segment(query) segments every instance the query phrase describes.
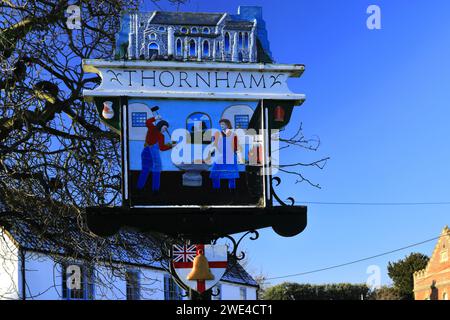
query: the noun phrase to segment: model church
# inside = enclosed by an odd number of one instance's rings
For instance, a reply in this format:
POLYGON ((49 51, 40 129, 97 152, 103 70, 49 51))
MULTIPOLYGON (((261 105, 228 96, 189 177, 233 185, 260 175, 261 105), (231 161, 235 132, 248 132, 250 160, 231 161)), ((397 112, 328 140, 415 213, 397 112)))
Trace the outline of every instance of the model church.
POLYGON ((117 43, 116 57, 134 60, 165 60, 188 61, 205 61, 249 63, 261 62, 268 63, 273 62, 267 38, 267 32, 260 7, 246 6, 240 6, 237 14, 217 13, 169 12, 154 11, 127 14, 122 17, 122 24, 117 43))

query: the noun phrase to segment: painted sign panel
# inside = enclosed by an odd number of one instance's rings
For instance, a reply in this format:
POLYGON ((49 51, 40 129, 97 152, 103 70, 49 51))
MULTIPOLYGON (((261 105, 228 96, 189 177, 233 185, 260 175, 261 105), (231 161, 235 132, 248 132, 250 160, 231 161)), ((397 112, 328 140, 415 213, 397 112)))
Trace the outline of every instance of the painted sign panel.
POLYGON ((126 155, 127 193, 131 207, 148 206, 248 206, 256 207, 264 205, 263 177, 261 173, 264 159, 262 157, 263 139, 259 134, 259 130, 250 127, 260 110, 256 101, 182 100, 143 99, 133 98, 128 100, 125 118, 126 155))
POLYGON ((172 258, 173 260, 172 264, 175 271, 180 280, 188 287, 200 293, 208 290, 218 283, 223 276, 227 268, 227 247, 224 245, 205 245, 201 244, 197 245, 174 245, 173 248, 172 258))

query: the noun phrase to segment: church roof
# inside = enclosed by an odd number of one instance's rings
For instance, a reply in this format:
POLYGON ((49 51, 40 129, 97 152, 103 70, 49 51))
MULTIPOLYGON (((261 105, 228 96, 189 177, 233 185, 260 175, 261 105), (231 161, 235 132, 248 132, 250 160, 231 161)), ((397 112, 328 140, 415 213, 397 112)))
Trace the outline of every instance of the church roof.
POLYGON ((205 13, 183 12, 172 12, 156 11, 155 15, 151 21, 151 24, 160 24, 183 25, 189 25, 212 26, 216 26, 224 15, 223 13, 205 13))
MULTIPOLYGON (((79 259, 89 260, 89 257, 95 257, 96 261, 110 261, 118 263, 163 269, 163 263, 167 264, 167 261, 159 262, 154 257, 160 256, 160 241, 157 236, 150 234, 145 234, 132 230, 122 230, 112 238, 99 238, 81 229, 75 220, 67 218, 61 219, 65 226, 63 231, 56 225, 47 225, 43 226, 44 222, 32 215, 0 210, 0 229, 6 230, 15 244, 25 251, 34 251, 55 256, 71 257, 75 255, 79 259), (74 243, 79 243, 75 251, 73 247, 74 243)), ((229 263, 229 268, 221 280, 251 286, 257 286, 256 282, 239 263, 229 263)))

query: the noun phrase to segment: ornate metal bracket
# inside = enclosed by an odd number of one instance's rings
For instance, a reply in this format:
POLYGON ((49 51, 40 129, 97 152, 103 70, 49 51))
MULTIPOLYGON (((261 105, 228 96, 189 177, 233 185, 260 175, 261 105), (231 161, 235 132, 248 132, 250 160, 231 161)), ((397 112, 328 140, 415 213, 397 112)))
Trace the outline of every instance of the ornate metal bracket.
POLYGON ((251 240, 257 240, 259 237, 259 232, 255 230, 252 230, 247 232, 243 235, 237 240, 233 238, 233 237, 229 235, 225 235, 216 239, 212 242, 213 245, 216 244, 219 239, 224 238, 225 238, 231 241, 233 247, 230 253, 231 258, 235 261, 240 261, 244 259, 245 258, 245 254, 242 250, 238 255, 238 248, 243 239, 247 237, 249 235, 253 235, 248 238, 251 240))
POLYGON ((276 182, 276 186, 279 186, 281 183, 281 178, 279 177, 272 177, 271 182, 270 188, 271 190, 271 194, 277 201, 281 206, 294 206, 295 204, 295 199, 292 197, 287 198, 286 200, 287 200, 291 203, 289 204, 288 204, 282 200, 281 199, 277 194, 275 191, 273 184, 273 180, 274 181, 276 182))

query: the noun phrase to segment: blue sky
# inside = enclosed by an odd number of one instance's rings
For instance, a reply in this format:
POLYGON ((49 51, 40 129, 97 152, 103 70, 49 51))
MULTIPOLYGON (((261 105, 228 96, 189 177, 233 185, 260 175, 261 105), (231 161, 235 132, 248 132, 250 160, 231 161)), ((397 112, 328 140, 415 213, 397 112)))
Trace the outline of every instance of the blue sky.
MULTIPOLYGON (((324 170, 305 170, 305 175, 322 185, 322 189, 316 189, 304 184, 294 184, 295 179, 286 177, 279 192, 283 197, 293 196, 299 201, 340 202, 421 202, 450 201, 449 187, 450 87, 450 2, 446 0, 384 0, 295 0, 290 1, 256 0, 193 0, 182 9, 186 11, 207 11, 235 13, 239 5, 259 5, 263 7, 272 53, 278 63, 305 63, 306 70, 302 78, 291 80, 291 90, 307 95, 306 103, 294 112, 289 131, 293 132, 301 121, 307 135, 318 134, 322 141, 321 149, 315 153, 302 152, 281 154, 285 162, 306 161, 324 156, 332 157, 324 170), (382 15, 382 30, 368 30, 366 26, 366 8, 372 4, 380 5, 382 15)), ((272 277, 312 270, 373 255, 437 236, 445 225, 450 223, 450 206, 351 206, 309 205, 309 222, 306 231, 293 238, 281 238, 270 229, 262 230, 260 240, 244 242, 244 248, 249 251, 251 271, 272 277)), ((382 272, 381 282, 386 285, 391 282, 386 273, 387 262, 402 258, 413 250, 430 255, 435 243, 429 243, 424 245, 380 258, 328 271, 285 279, 291 281, 317 283, 344 282, 365 282, 368 276, 366 272, 368 265, 379 265, 382 272)), ((162 1, 161 5, 165 10, 171 7, 162 1)))

